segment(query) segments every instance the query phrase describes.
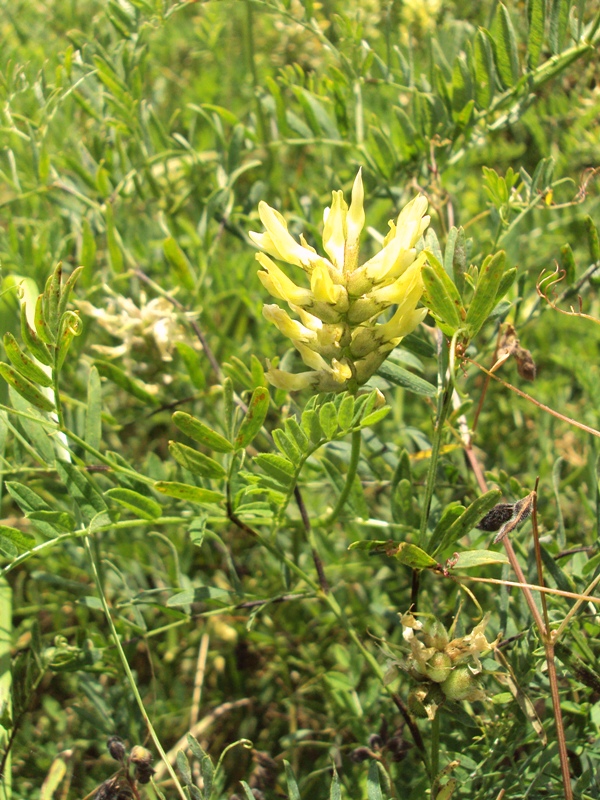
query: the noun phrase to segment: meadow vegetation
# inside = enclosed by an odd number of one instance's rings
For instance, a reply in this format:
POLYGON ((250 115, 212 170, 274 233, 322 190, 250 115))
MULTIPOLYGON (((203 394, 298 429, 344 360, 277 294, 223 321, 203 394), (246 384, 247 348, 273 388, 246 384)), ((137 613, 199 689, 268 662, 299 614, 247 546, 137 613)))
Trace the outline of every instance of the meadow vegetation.
POLYGON ((0 800, 186 798, 190 800, 363 800, 597 798, 600 791, 600 484, 600 300, 600 88, 598 80, 599 10, 584 0, 481 0, 213 0, 205 3, 164 0, 12 0, 0 14, 0 331, 4 337, 0 387, 0 800), (397 226, 406 263, 392 259, 361 283, 352 271, 395 239, 387 224, 415 200, 397 226), (366 214, 358 263, 348 266, 363 203, 366 214), (390 288, 403 269, 414 281, 390 288))

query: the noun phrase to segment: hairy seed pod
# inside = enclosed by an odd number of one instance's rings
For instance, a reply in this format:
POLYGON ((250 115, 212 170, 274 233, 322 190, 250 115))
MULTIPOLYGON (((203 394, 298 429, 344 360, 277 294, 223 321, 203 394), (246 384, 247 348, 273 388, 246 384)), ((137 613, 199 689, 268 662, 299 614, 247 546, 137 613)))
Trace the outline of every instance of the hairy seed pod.
POLYGON ((123 761, 126 751, 125 746, 122 740, 118 736, 114 735, 109 738, 107 742, 107 746, 109 753, 114 760, 121 762, 123 761))
POLYGON ((143 784, 149 783, 152 777, 155 773, 154 769, 148 765, 144 764, 139 764, 135 766, 134 776, 138 783, 143 784))
POLYGON ((454 668, 446 680, 441 684, 441 688, 447 699, 456 701, 472 699, 480 693, 479 684, 467 665, 461 665, 454 668))
POLYGON ((429 679, 436 683, 443 683, 450 675, 452 668, 452 660, 445 652, 437 652, 428 660, 426 668, 426 674, 429 679))
POLYGON ((449 635, 444 625, 439 620, 435 619, 429 619, 424 625, 422 638, 427 647, 434 647, 434 648, 441 651, 445 648, 449 640, 449 635))

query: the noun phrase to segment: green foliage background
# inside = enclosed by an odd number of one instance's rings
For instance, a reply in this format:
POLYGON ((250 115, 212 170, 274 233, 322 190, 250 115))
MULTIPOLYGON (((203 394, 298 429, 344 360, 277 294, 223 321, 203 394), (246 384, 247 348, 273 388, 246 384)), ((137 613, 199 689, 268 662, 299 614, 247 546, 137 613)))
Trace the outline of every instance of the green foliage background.
MULTIPOLYGON (((597 221, 600 148, 597 7, 586 2, 376 2, 229 0, 189 3, 131 0, 38 3, 20 0, 1 4, 0 249, 5 292, 0 299, 0 327, 19 338, 18 284, 36 296, 59 260, 66 273, 84 265, 72 303, 82 308, 83 332, 73 342, 60 379, 66 428, 118 462, 123 470, 92 471, 99 462, 77 444, 73 451, 114 517, 89 539, 104 592, 142 699, 166 751, 186 735, 202 636, 209 638, 199 717, 236 700, 197 737, 216 763, 225 746, 245 737, 280 765, 276 784, 261 788, 267 798, 286 795, 283 758, 292 764, 302 797, 329 798, 333 760, 345 798, 378 797, 373 774, 351 754, 381 732, 384 796, 423 798, 431 786, 409 732, 354 641, 319 595, 229 519, 221 506, 198 506, 154 493, 152 481, 197 481, 169 456, 169 440, 189 441, 171 422, 174 409, 192 414, 223 435, 230 435, 224 374, 245 400, 262 381, 261 364, 280 355, 292 366, 294 353, 260 314, 265 298, 247 231, 261 229, 256 209, 261 198, 284 213, 294 234, 304 233, 319 250, 322 213, 334 189, 350 187, 359 166, 363 168, 368 226, 378 232, 419 189, 428 196, 435 234, 427 243, 443 252, 453 225, 466 229, 468 265, 501 248, 519 274, 504 303, 471 344, 467 355, 489 367, 500 322, 509 320, 536 361, 538 378, 525 387, 510 361, 500 375, 563 414, 598 430, 600 327, 592 321, 554 312, 535 292, 538 275, 559 262, 572 286, 600 256, 586 215, 597 221), (167 361, 149 325, 132 340, 129 323, 136 310, 168 295, 163 314, 171 318, 167 361), (160 503, 160 525, 115 502, 107 490, 134 489, 160 503), (116 314, 105 328, 92 319, 90 306, 116 314), (192 322, 196 322, 221 371, 199 345, 192 322), (94 364, 102 377, 102 431, 98 437, 99 393, 94 364)), ((115 732, 132 744, 147 742, 146 727, 114 646, 82 542, 56 517, 23 521, 37 507, 23 485, 51 511, 82 518, 73 477, 55 469, 61 441, 33 422, 2 411, 2 462, 4 522, 43 542, 63 538, 13 566, 10 542, 2 551, 12 594, 12 628, 7 632, 14 689, 12 741, 12 797, 36 797, 57 757, 70 750, 61 796, 84 797, 115 770, 104 743, 115 732)), ((418 524, 435 421, 434 402, 376 376, 370 386, 383 389, 392 413, 363 432, 357 483, 339 520, 316 532, 329 583, 342 610, 385 671, 390 650, 403 660, 399 618, 411 603, 411 570, 390 558, 347 549, 351 542, 371 538, 404 541, 418 524), (411 456, 411 496, 397 497, 398 461, 403 449, 411 456)), ((596 439, 491 382, 474 441, 489 480, 511 503, 525 496, 540 477, 539 512, 547 582, 562 589, 583 592, 597 575, 600 520, 596 439)), ((486 676, 490 701, 459 706, 441 717, 440 768, 457 758, 455 797, 562 797, 544 655, 522 596, 499 587, 469 584, 484 612, 490 611, 489 640, 502 630, 513 674, 548 729, 547 748, 506 688, 486 676)), ((558 667, 575 796, 597 797, 600 712, 597 615, 589 604, 572 619, 558 667)), ((311 518, 318 521, 332 506, 350 461, 350 437, 341 435, 308 460, 300 482, 311 518)), ((452 501, 468 506, 480 494, 461 447, 458 411, 453 411, 445 430, 430 525, 452 501)), ((424 574, 420 608, 450 623, 463 601, 456 635, 467 633, 481 616, 475 605, 450 581, 424 574)), ((273 539, 292 561, 312 575, 314 567, 293 502, 273 539)), ((227 753, 211 798, 230 797, 253 772, 252 754, 240 746, 227 753)), ((418 333, 428 344, 396 349, 392 361, 435 385, 439 376, 431 335, 418 333)), ((470 425, 482 390, 482 373, 467 365, 458 379, 470 425)), ((266 426, 272 431, 307 402, 274 391, 266 426)), ((537 583, 529 526, 515 534, 515 547, 528 579, 537 583)), ((268 537, 273 511, 264 492, 245 516, 268 537)), ((587 314, 599 316, 594 278, 577 287, 587 314)), ((574 600, 551 598, 551 621, 560 622, 574 600)), ((28 404, 2 386, 3 406, 23 411, 28 404)), ((259 434, 243 468, 259 474, 250 457, 270 446, 259 434)), ((473 530, 468 546, 486 547, 490 536, 473 530)), ((496 565, 474 575, 514 578, 496 565)), ((401 672, 397 691, 406 699, 412 680, 401 672)), ((362 255, 375 253, 377 239, 368 235, 362 255)), ((430 740, 430 722, 420 721, 423 738, 430 740)), ((500 669, 489 657, 486 672, 500 669)))

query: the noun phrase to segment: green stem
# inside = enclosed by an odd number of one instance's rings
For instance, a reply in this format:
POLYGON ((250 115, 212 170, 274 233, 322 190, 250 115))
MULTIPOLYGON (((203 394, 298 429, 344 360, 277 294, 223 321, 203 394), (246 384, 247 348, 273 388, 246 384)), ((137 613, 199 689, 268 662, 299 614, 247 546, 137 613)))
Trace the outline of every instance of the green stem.
POLYGON ((431 454, 421 515, 419 545, 426 550, 426 536, 430 510, 431 500, 432 500, 443 433, 443 428, 451 405, 452 391, 451 385, 447 385, 445 389, 439 409, 433 436, 431 454))
POLYGON ((103 589, 88 536, 85 540, 85 547, 90 563, 94 580, 98 591, 108 625, 133 694, 145 723, 156 748, 165 764, 169 773, 182 800, 188 799, 174 770, 170 763, 148 715, 123 649, 115 626, 110 611, 103 589))
POLYGON ((59 381, 58 383, 59 375, 59 370, 56 365, 58 354, 58 346, 55 353, 55 364, 52 371, 53 388, 57 422, 60 429, 64 431, 64 418, 60 396, 59 381))
POLYGON ((435 800, 439 786, 439 748, 440 726, 440 710, 438 709, 435 714, 431 727, 431 799, 435 800))
MULTIPOLYGON (((64 540, 86 537, 90 535, 89 527, 61 534, 53 538, 42 542, 26 552, 22 553, 6 566, 0 569, 0 579, 20 565, 31 558, 52 547, 64 540)), ((181 524, 181 517, 161 517, 150 520, 142 520, 144 519, 131 520, 131 519, 96 527, 93 532, 99 533, 114 529, 118 529, 131 530, 132 525, 143 525, 151 527, 166 524, 181 524)))
POLYGON ((251 3, 246 0, 245 4, 246 12, 246 23, 244 27, 244 40, 245 40, 248 64, 252 78, 256 107, 258 132, 260 141, 265 145, 268 145, 267 134, 267 126, 259 94, 260 86, 255 53, 253 33, 254 29, 253 9, 251 3))
MULTIPOLYGON (((11 716, 11 667, 12 599, 11 588, 3 577, 0 580, 0 707, 7 716, 11 716)), ((12 796, 11 767, 10 752, 6 752, 11 745, 11 737, 8 730, 0 724, 0 757, 3 761, 4 766, 0 774, 0 800, 9 800, 12 796)))
POLYGON ((315 521, 315 527, 327 527, 337 519, 352 489, 357 472, 362 438, 360 429, 352 432, 351 449, 351 456, 344 487, 332 512, 324 518, 319 519, 315 521))

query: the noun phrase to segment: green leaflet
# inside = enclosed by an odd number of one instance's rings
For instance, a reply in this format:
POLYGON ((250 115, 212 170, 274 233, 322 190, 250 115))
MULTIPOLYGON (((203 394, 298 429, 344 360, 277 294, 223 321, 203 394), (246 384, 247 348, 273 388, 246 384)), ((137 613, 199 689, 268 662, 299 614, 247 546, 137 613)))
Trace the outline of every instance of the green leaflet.
POLYGON ((232 444, 223 436, 210 428, 202 422, 191 415, 184 412, 179 411, 174 413, 172 418, 175 425, 185 434, 195 441, 209 448, 218 452, 230 452, 234 449, 232 444))
POLYGON ((499 3, 491 32, 493 38, 497 69, 502 83, 507 88, 514 86, 519 76, 519 64, 516 37, 509 13, 504 4, 499 3))
POLYGON ((0 525, 0 551, 6 556, 10 558, 14 558, 21 552, 27 551, 36 545, 36 539, 32 535, 10 526, 0 525))
POLYGON ((369 766, 367 781, 367 796, 368 800, 384 800, 381 788, 378 762, 375 760, 371 760, 369 766))
POLYGON ((0 375, 27 401, 37 408, 43 411, 50 412, 55 410, 54 404, 36 388, 36 386, 20 374, 12 367, 4 363, 0 363, 0 375))
POLYGON ((270 400, 269 390, 266 387, 260 386, 254 390, 248 409, 236 436, 234 443, 236 450, 241 450, 248 446, 263 426, 269 408, 270 400))
POLYGON ((154 490, 171 497, 191 502, 202 504, 208 504, 219 503, 226 498, 222 493, 178 482, 159 481, 154 484, 154 490))
POLYGON ((53 365, 53 359, 45 343, 29 325, 27 319, 25 302, 21 304, 21 333, 22 339, 27 348, 38 361, 47 366, 53 365))
POLYGON ((27 379, 36 384, 46 387, 52 386, 52 378, 37 364, 22 351, 15 338, 10 332, 4 334, 3 341, 6 353, 16 370, 27 379))
POLYGON ((183 467, 193 473, 203 477, 220 479, 225 477, 226 471, 223 466, 213 459, 201 453, 194 449, 180 443, 171 441, 169 444, 169 450, 174 459, 183 467))
POLYGON ((475 95, 478 106, 484 109, 489 107, 493 98, 496 76, 496 72, 494 64, 493 48, 489 33, 483 29, 479 29, 475 38, 474 49, 475 79, 475 95))
POLYGON ((476 289, 468 310, 466 318, 466 326, 471 339, 478 333, 496 304, 496 299, 505 269, 505 251, 500 251, 492 257, 488 256, 484 261, 480 271, 476 289))
POLYGON ((433 550, 431 541, 427 549, 434 555, 439 552, 443 552, 453 546, 455 542, 472 529, 477 523, 492 507, 498 503, 502 495, 501 491, 497 489, 493 489, 476 499, 446 530, 441 542, 433 550))
POLYGON ((463 569, 469 569, 477 567, 500 563, 501 564, 508 564, 509 560, 505 553, 486 550, 471 550, 461 552, 456 560, 452 564, 452 570, 463 569))
POLYGON ((546 0, 529 0, 528 7, 528 18, 529 26, 527 46, 528 60, 528 69, 535 69, 538 65, 544 39, 545 22, 546 12, 546 0))
POLYGON ((99 373, 96 367, 92 365, 88 379, 87 396, 87 402, 85 422, 85 441, 97 451, 100 447, 102 431, 101 413, 102 407, 102 388, 99 373))
POLYGON ((384 378, 394 385, 401 386, 409 391, 423 396, 434 397, 437 395, 437 390, 434 385, 403 368, 396 365, 389 361, 385 361, 377 370, 377 374, 384 378))
POLYGON ((425 289, 424 301, 439 321, 441 329, 448 335, 452 335, 462 326, 464 311, 458 290, 441 265, 436 259, 430 258, 431 266, 423 266, 422 273, 425 289))
POLYGON ((174 272, 181 284, 188 290, 193 291, 195 286, 195 280, 191 265, 185 254, 173 237, 169 237, 163 241, 163 251, 168 261, 174 269, 174 272))
POLYGON ((108 490, 105 495, 142 518, 148 520, 156 519, 161 516, 162 508, 158 502, 151 498, 140 494, 132 490, 125 488, 116 487, 108 490))
POLYGON ((157 398, 148 392, 140 382, 133 379, 117 366, 110 362, 102 360, 97 360, 93 363, 101 376, 106 378, 129 394, 142 402, 153 405, 158 402, 157 398))

